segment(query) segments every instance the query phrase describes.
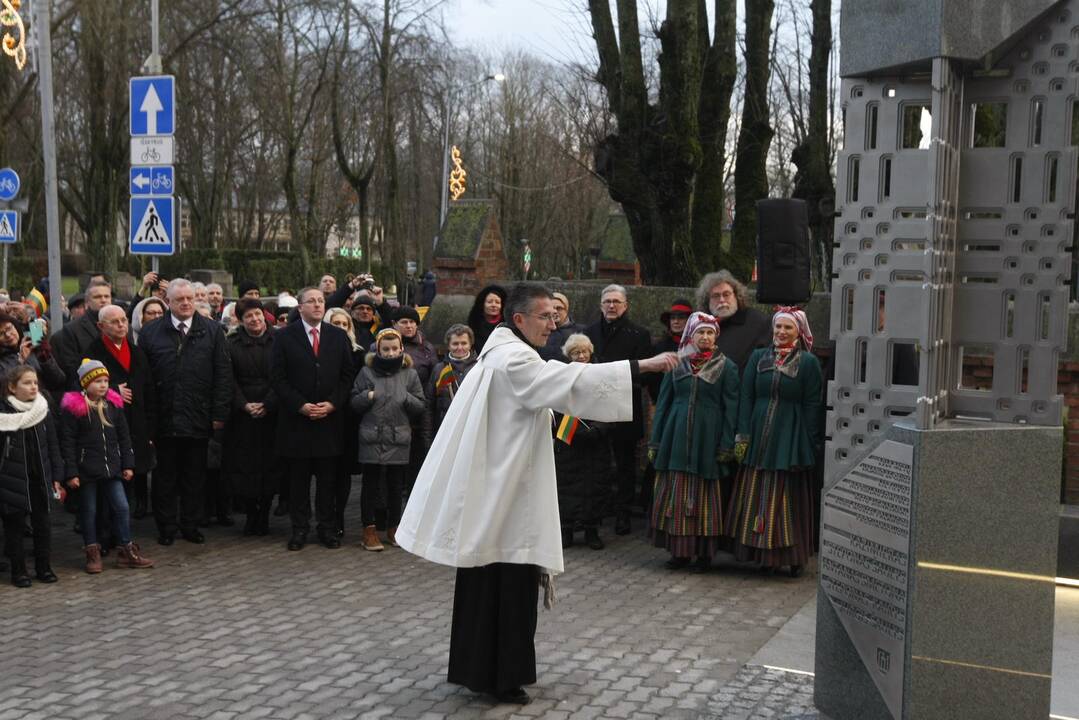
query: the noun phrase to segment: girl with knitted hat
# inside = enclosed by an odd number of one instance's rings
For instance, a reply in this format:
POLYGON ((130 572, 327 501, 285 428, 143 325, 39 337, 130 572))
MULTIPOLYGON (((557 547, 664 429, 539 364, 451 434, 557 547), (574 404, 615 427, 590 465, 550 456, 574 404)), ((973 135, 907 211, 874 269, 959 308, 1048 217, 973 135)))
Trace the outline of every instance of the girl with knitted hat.
POLYGON ((743 461, 728 514, 727 529, 734 539, 734 554, 738 560, 754 560, 768 572, 786 566, 793 577, 800 575, 814 549, 814 465, 822 439, 819 421, 822 375, 819 362, 812 353, 813 337, 805 312, 798 307, 777 307, 772 320, 773 346, 753 351, 743 373, 736 452, 743 461))
POLYGON ((4 395, 0 403, 0 439, 3 461, 0 465, 0 512, 3 522, 7 553, 11 562, 11 581, 18 588, 30 587, 32 580, 27 570, 24 546, 24 531, 28 514, 32 525, 36 577, 40 582, 51 583, 58 581, 50 566, 51 522, 49 514, 49 495, 59 495, 63 469, 54 421, 45 397, 39 392, 37 374, 33 367, 21 364, 12 369, 4 380, 4 395))
POLYGON ((132 480, 134 467, 134 455, 128 427, 123 411, 123 399, 116 391, 109 388, 109 374, 104 364, 96 360, 84 359, 77 372, 82 392, 67 392, 61 401, 60 437, 66 483, 70 489, 84 488, 79 509, 86 556, 86 572, 96 574, 102 571, 101 551, 96 532, 98 485, 111 509, 114 535, 120 544, 117 555, 117 567, 140 568, 152 567, 154 562, 143 556, 131 537, 129 511, 123 484, 132 480))

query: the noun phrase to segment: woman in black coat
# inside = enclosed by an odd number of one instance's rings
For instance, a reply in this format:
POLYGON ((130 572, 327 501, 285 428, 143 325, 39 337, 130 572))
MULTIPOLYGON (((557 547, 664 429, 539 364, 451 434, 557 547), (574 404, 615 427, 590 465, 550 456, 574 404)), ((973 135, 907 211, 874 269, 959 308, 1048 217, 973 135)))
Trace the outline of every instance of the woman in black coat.
POLYGON ((224 447, 223 470, 231 477, 233 490, 244 503, 247 517, 243 530, 245 535, 267 535, 271 500, 281 481, 281 464, 274 451, 277 404, 270 377, 270 358, 274 331, 267 326, 261 305, 258 300, 244 298, 239 301, 236 310, 242 324, 228 337, 234 387, 231 416, 227 425, 224 447))
MULTIPOLYGON (((568 547, 573 544, 575 529, 584 528, 586 545, 596 550, 604 549, 604 544, 598 534, 598 526, 603 516, 607 514, 609 495, 606 483, 613 466, 613 457, 609 437, 609 425, 600 422, 569 419, 563 428, 564 414, 554 413, 553 427, 556 440, 554 444, 559 509, 563 546, 568 547)), ((593 350, 591 342, 582 334, 570 335, 561 352, 573 362, 591 363, 593 350)))
POLYGON ((60 492, 60 485, 63 480, 63 466, 55 424, 44 396, 38 392, 36 371, 30 366, 20 364, 3 379, 5 397, 0 403, 0 448, 3 460, 0 464, 0 514, 3 520, 6 552, 11 562, 11 581, 17 587, 30 587, 31 579, 27 571, 24 544, 24 531, 28 514, 32 525, 36 576, 39 581, 47 583, 57 582, 57 577, 50 567, 51 540, 49 510, 49 496, 60 492))
POLYGON ((503 312, 507 295, 505 289, 498 285, 489 285, 479 291, 475 298, 472 308, 469 313, 467 324, 472 330, 475 337, 474 349, 478 356, 491 332, 503 321, 503 312))

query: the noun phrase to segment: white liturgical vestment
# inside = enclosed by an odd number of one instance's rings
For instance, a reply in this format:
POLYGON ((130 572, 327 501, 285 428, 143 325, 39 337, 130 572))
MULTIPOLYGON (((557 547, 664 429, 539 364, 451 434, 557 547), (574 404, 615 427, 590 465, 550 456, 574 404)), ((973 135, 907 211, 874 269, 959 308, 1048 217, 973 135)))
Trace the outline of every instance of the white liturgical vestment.
POLYGON ((630 421, 633 417, 631 367, 628 361, 592 365, 542 360, 534 349, 508 329, 500 326, 490 335, 475 367, 466 376, 443 421, 421 469, 396 534, 396 542, 406 550, 434 562, 457 567, 476 567, 498 562, 537 565, 554 573, 564 572, 552 434, 552 409, 575 417, 606 422, 630 421))

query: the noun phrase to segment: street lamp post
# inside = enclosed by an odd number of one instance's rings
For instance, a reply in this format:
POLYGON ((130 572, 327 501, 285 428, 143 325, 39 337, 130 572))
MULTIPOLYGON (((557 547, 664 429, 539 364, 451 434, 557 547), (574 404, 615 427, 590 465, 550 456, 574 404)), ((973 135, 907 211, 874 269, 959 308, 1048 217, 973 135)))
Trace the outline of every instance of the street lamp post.
POLYGON ((48 258, 50 333, 59 332, 63 324, 61 258, 59 234, 58 193, 54 123, 54 109, 51 40, 51 24, 49 0, 40 0, 34 3, 35 19, 35 31, 38 35, 38 50, 37 54, 41 108, 42 141, 48 258))
POLYGON ((442 149, 442 169, 440 183, 440 208, 439 229, 435 238, 434 247, 436 248, 441 236, 442 229, 445 224, 448 213, 449 192, 448 181, 449 177, 450 131, 449 100, 451 96, 455 97, 462 91, 490 81, 501 83, 505 80, 505 75, 501 73, 496 73, 469 84, 448 89, 443 101, 443 111, 444 131, 442 149))

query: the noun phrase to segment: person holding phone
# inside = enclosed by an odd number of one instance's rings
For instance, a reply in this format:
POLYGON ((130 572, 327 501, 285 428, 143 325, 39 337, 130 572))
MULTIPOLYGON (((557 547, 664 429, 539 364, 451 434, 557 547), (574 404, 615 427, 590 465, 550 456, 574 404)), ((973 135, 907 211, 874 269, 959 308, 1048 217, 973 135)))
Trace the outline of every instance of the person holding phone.
POLYGON ((0 311, 0 375, 5 375, 19 365, 27 365, 35 370, 43 387, 51 392, 63 391, 66 387, 66 376, 52 355, 48 339, 43 334, 36 347, 29 332, 18 319, 0 311))

